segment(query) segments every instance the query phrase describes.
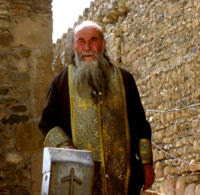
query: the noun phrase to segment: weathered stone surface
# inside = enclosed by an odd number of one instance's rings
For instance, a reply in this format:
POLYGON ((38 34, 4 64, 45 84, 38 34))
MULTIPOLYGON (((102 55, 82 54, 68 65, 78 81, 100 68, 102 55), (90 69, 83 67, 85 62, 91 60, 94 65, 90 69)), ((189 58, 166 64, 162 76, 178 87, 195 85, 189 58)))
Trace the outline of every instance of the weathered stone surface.
POLYGON ((21 52, 20 52, 22 57, 27 58, 29 58, 31 54, 31 50, 28 48, 21 48, 21 52))
POLYGON ((16 145, 17 149, 21 152, 28 152, 40 150, 43 145, 43 142, 41 133, 38 129, 37 124, 28 123, 24 123, 19 125, 18 126, 16 130, 16 145))
POLYGON ((22 161, 22 157, 20 155, 16 153, 7 153, 5 159, 5 160, 7 163, 11 163, 16 164, 22 161))
POLYGON ((28 73, 24 73, 14 72, 10 72, 9 75, 10 80, 16 81, 25 82, 30 80, 30 77, 28 73))
POLYGON ((37 126, 44 104, 44 100, 46 95, 47 87, 52 79, 51 67, 52 59, 52 27, 51 0, 29 0, 31 1, 22 0, 12 1, 0 0, 0 160, 0 194, 9 194, 24 195, 33 194, 35 195, 40 194, 41 178, 41 171, 37 167, 41 166, 41 162, 38 158, 34 158, 36 165, 32 166, 32 152, 41 151, 43 143, 41 134, 38 129, 37 126), (41 82, 35 87, 33 86, 38 82, 41 82), (39 55, 34 55, 36 50, 39 55), (36 108, 41 110, 36 112, 36 108), (40 53, 44 53, 45 49, 45 55, 40 53))
POLYGON ((8 117, 10 118, 3 118, 2 120, 3 124, 11 124, 12 125, 16 123, 24 122, 28 121, 29 117, 25 115, 22 115, 12 114, 8 117))
POLYGON ((33 116, 34 118, 40 116, 41 116, 42 110, 44 106, 47 92, 51 81, 53 80, 53 74, 51 66, 52 62, 52 48, 48 48, 50 49, 41 49, 40 51, 36 50, 35 49, 32 53, 31 59, 37 58, 38 60, 39 61, 35 61, 33 60, 32 66, 34 67, 31 72, 32 75, 35 75, 34 80, 31 84, 31 90, 30 90, 33 95, 31 101, 30 106, 31 104, 31 112, 34 113, 33 116))
POLYGON ((19 106, 14 106, 10 108, 10 110, 17 113, 18 112, 25 112, 27 109, 27 107, 23 105, 17 105, 19 106))
POLYGON ((192 172, 199 171, 200 171, 200 163, 199 166, 196 160, 191 160, 190 165, 189 163, 189 168, 192 172))
POLYGON ((163 165, 159 162, 157 162, 155 166, 155 169, 156 177, 163 177, 164 176, 163 169, 163 165))
POLYGON ((41 175, 42 171, 42 165, 43 155, 43 151, 41 147, 41 150, 33 153, 31 160, 31 166, 32 182, 32 191, 31 189, 32 194, 37 194, 39 195, 41 193, 41 189, 42 173, 41 175))
POLYGON ((195 189, 195 195, 200 195, 200 184, 198 184, 195 189))
POLYGON ((0 98, 0 104, 9 105, 17 103, 17 100, 13 98, 12 98, 8 97, 10 98, 0 98))
POLYGON ((7 94, 9 90, 6 88, 0 88, 0 95, 6 95, 7 94))
POLYGON ((197 174, 194 173, 186 176, 185 175, 186 179, 187 180, 185 180, 187 184, 190 184, 195 183, 200 181, 200 175, 197 171, 197 174))
POLYGON ((185 190, 184 195, 195 195, 195 190, 196 184, 190 184, 186 186, 185 190))
MULTIPOLYGON (((25 59, 20 59, 22 60, 18 60, 15 64, 15 66, 18 72, 22 74, 19 74, 24 76, 22 77, 27 77, 27 81, 29 79, 29 75, 25 76, 26 75, 26 71, 27 73, 29 69, 28 61, 25 59)), ((19 81, 19 78, 18 79, 19 81)))
POLYGON ((1 47, 5 47, 9 46, 11 42, 13 39, 12 35, 7 31, 8 30, 2 31, 0 29, 0 45, 1 47))
POLYGON ((165 194, 168 195, 175 195, 175 177, 171 175, 168 175, 165 181, 165 194))
MULTIPOLYGON (((199 125, 200 113, 199 98, 200 100, 199 79, 200 72, 199 65, 200 61, 199 38, 199 21, 200 5, 199 0, 187 1, 138 1, 122 0, 118 1, 102 0, 94 0, 88 9, 84 11, 83 16, 79 17, 79 21, 86 19, 97 21, 103 28, 107 42, 107 53, 113 63, 125 68, 133 73, 138 87, 147 116, 153 131, 152 141, 161 149, 154 147, 154 157, 157 180, 152 189, 173 193, 172 188, 177 193, 188 194, 192 186, 185 189, 184 185, 193 184, 198 185, 199 171, 195 164, 199 165, 200 159, 199 153, 200 147, 199 137, 200 133, 199 125), (170 175, 178 176, 179 180, 170 183, 168 177, 170 175), (183 176, 184 182, 179 178, 183 176), (176 186, 171 188, 168 186, 176 186)), ((24 141, 33 135, 34 129, 30 123, 38 123, 49 83, 52 79, 51 69, 52 59, 52 46, 51 35, 52 31, 51 8, 51 0, 21 1, 0 1, 0 8, 0 55, 0 80, 1 84, 0 91, 0 129, 9 134, 5 141, 0 144, 2 151, 15 151, 16 147, 23 155, 23 160, 16 164, 10 163, 8 169, 17 164, 19 170, 25 170, 23 162, 30 162, 31 156, 30 152, 39 149, 41 135, 33 136, 38 141, 31 140, 36 149, 24 141), (27 126, 22 116, 29 117, 29 122, 27 126), (26 129, 32 129, 30 133, 26 129), (21 105, 27 107, 19 107, 21 105)), ((8 174, 13 175, 13 179, 7 178, 3 180, 6 184, 0 192, 11 194, 31 194, 30 173, 17 174, 14 168, 8 174), (21 180, 25 187, 13 187, 8 184, 12 182, 18 186, 21 180)), ((71 62, 71 43, 70 38, 71 29, 56 43, 54 50, 53 70, 57 72, 71 62)), ((39 192, 39 185, 36 181, 39 176, 34 175, 32 192, 39 192)), ((33 175, 37 169, 36 164, 31 169, 33 175)), ((8 166, 4 162, 2 167, 8 166)))
POLYGON ((183 195, 185 190, 185 179, 181 176, 179 177, 178 178, 176 184, 176 190, 175 191, 176 195, 183 195))
POLYGON ((27 47, 34 48, 50 47, 51 45, 52 40, 51 35, 52 26, 51 28, 52 23, 50 19, 49 21, 49 18, 43 18, 41 21, 41 17, 37 16, 37 17, 28 18, 24 18, 16 21, 18 24, 13 34, 15 38, 13 44, 16 45, 23 45, 27 47), (30 30, 26 31, 24 30, 24 26, 25 27, 30 30))

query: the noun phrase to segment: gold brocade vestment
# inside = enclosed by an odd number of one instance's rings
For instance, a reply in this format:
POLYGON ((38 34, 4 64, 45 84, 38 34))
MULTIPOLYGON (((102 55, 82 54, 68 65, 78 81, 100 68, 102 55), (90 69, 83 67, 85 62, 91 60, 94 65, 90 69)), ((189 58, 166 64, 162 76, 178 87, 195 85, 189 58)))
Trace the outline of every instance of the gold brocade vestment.
POLYGON ((125 90, 120 70, 116 66, 108 67, 110 77, 109 82, 109 91, 105 97, 103 92, 98 94, 98 102, 96 103, 90 98, 81 98, 74 87, 73 78, 77 67, 73 65, 69 65, 69 80, 70 98, 71 120, 73 142, 76 148, 93 151, 93 160, 101 162, 103 193, 105 195, 123 195, 128 194, 128 185, 130 173, 130 140, 127 115, 127 110, 125 90))

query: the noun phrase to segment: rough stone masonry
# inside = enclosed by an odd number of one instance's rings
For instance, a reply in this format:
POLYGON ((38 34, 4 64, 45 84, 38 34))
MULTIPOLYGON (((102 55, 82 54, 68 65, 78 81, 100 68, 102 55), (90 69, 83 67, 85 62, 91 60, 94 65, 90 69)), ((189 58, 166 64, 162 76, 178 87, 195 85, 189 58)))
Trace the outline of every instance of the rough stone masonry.
POLYGON ((44 102, 48 86, 52 78, 51 64, 52 60, 52 23, 51 0, 0 0, 0 195, 11 195, 40 194, 41 176, 42 145, 42 140, 41 135, 37 127, 38 122, 44 102))
MULTIPOLYGON (((200 0, 194 0, 105 0, 96 0, 91 3, 90 8, 85 9, 83 14, 76 23, 86 19, 93 20, 100 24, 103 28, 107 42, 107 53, 113 63, 121 66, 130 71, 134 76, 138 86, 147 117, 152 127, 153 133, 153 146, 154 160, 156 175, 156 181, 152 188, 154 191, 161 192, 168 195, 200 195, 200 80, 200 0)), ((71 28, 57 43, 54 49, 54 56, 53 67, 54 71, 59 71, 70 62, 69 54, 71 53, 70 46, 70 36, 71 28)))
MULTIPOLYGON (((154 161, 156 173, 156 181, 151 190, 170 195, 200 195, 200 78, 200 0, 94 0, 76 23, 86 19, 93 20, 103 26, 107 43, 108 54, 114 64, 120 65, 133 73, 139 89, 148 120, 151 124, 153 132, 153 143, 154 161)), ((70 30, 54 45, 54 59, 52 59, 52 23, 51 0, 0 0, 0 160, 0 194, 6 195, 11 194, 21 195, 30 194, 40 194, 41 178, 42 142, 41 134, 36 127, 41 114, 48 86, 52 78, 51 63, 55 74, 70 62, 70 30)))

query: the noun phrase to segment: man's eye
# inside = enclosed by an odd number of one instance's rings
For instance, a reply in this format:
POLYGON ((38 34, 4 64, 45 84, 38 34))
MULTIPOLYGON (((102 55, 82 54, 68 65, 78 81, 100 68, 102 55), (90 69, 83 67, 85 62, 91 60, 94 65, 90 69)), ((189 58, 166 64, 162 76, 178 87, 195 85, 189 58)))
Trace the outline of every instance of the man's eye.
POLYGON ((92 37, 91 40, 94 41, 98 40, 98 38, 96 37, 92 37))
POLYGON ((84 40, 80 39, 82 40, 78 40, 78 43, 84 43, 84 40))

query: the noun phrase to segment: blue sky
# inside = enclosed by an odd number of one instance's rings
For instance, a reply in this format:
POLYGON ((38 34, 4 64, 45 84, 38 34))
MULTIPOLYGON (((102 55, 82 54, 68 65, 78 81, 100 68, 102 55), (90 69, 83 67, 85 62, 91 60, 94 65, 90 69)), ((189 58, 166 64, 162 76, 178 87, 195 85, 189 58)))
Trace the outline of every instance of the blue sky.
POLYGON ((74 21, 75 23, 78 19, 78 15, 82 15, 83 11, 85 8, 90 6, 90 2, 93 0, 53 0, 52 6, 53 14, 53 42, 56 42, 57 39, 62 37, 62 34, 66 32, 69 27, 73 27, 74 21))

